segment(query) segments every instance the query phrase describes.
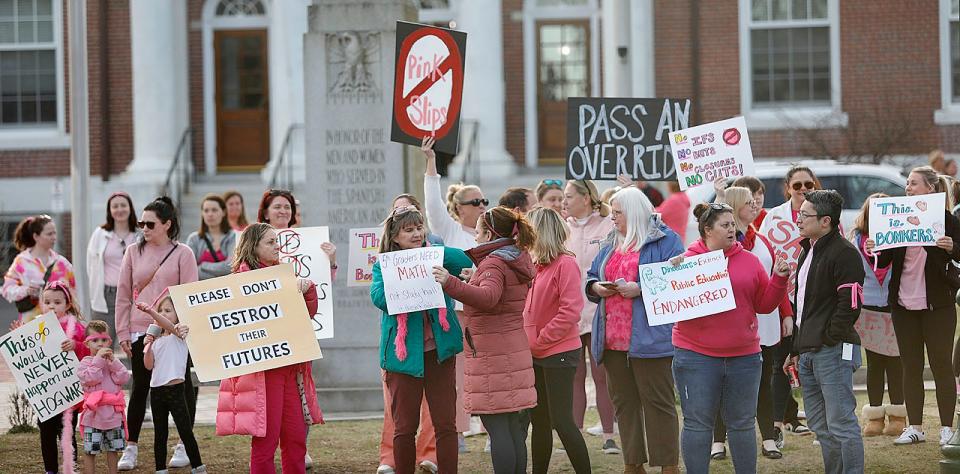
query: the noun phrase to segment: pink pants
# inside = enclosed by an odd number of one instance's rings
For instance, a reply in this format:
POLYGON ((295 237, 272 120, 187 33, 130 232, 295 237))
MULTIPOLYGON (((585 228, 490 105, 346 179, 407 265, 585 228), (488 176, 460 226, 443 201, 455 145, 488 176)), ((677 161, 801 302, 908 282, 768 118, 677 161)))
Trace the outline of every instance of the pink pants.
POLYGON ((250 468, 251 474, 276 474, 274 458, 278 443, 281 450, 281 460, 282 474, 305 473, 305 464, 307 425, 304 419, 303 410, 297 382, 298 364, 265 371, 267 427, 265 437, 252 437, 251 447, 250 468))
MULTIPOLYGON (((417 463, 427 460, 437 464, 436 449, 436 437, 425 395, 420 407, 419 432, 416 441, 417 463)), ((393 452, 393 442, 395 427, 391 414, 391 397, 384 378, 383 382, 384 404, 384 419, 380 447, 380 464, 396 467, 393 452)))
POLYGON ((591 372, 595 388, 596 402, 604 434, 614 434, 614 408, 608 392, 605 373, 604 369, 593 360, 590 342, 591 333, 581 335, 582 346, 581 351, 581 361, 576 370, 574 381, 574 420, 578 427, 582 429, 587 402, 585 386, 586 380, 586 358, 589 354, 591 372))

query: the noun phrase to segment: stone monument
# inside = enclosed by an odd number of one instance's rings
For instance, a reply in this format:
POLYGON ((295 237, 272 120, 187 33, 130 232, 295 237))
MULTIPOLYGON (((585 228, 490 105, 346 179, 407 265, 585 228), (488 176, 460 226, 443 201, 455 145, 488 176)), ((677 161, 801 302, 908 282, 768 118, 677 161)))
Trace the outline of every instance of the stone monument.
MULTIPOLYGON (((306 181, 301 196, 305 221, 330 226, 330 235, 338 250, 338 263, 345 269, 348 256, 348 233, 351 228, 376 227, 388 216, 392 198, 405 190, 408 176, 405 146, 390 141, 395 47, 395 24, 397 20, 415 21, 416 10, 412 0, 317 0, 309 8, 308 32, 304 37, 304 58, 306 181)), ((324 358, 314 362, 313 371, 321 407, 328 412, 381 411, 383 406, 378 352, 380 312, 370 302, 368 288, 348 288, 342 272, 333 283, 335 338, 320 341, 324 358)))

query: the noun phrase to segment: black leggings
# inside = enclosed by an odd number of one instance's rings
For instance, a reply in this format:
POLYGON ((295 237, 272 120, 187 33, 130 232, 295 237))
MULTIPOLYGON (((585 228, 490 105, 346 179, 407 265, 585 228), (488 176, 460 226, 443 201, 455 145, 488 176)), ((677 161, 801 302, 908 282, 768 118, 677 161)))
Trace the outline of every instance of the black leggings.
POLYGON ((127 410, 127 416, 128 442, 137 443, 144 419, 147 401, 149 394, 152 371, 145 368, 143 351, 144 345, 143 341, 144 337, 142 336, 131 344, 132 356, 131 360, 132 380, 129 403, 127 410))
POLYGON ((886 382, 889 400, 892 405, 900 405, 904 404, 903 385, 903 371, 900 356, 889 356, 865 350, 867 365, 867 387, 869 404, 874 407, 883 405, 884 389, 885 380, 886 382))
POLYGON ((791 335, 790 337, 781 338, 781 342, 775 346, 775 359, 773 365, 773 374, 772 379, 773 389, 773 418, 774 422, 782 422, 796 425, 799 421, 798 416, 799 406, 793 395, 789 380, 782 370, 783 365, 791 350, 793 343, 793 339, 791 335))
MULTIPOLYGON (((59 440, 62 435, 62 426, 63 412, 50 418, 42 422, 38 422, 40 434, 41 453, 45 471, 55 473, 59 471, 59 455, 60 445, 59 440)), ((72 417, 72 425, 74 429, 73 444, 73 460, 77 461, 77 455, 76 431, 78 416, 78 412, 74 411, 72 417)))
MULTIPOLYGON (((756 414, 756 418, 762 440, 774 440, 772 385, 771 381, 776 350, 776 346, 761 346, 761 354, 762 358, 761 373, 756 414)), ((725 442, 727 437, 726 428, 719 411, 716 418, 714 433, 714 442, 725 442)))
POLYGON ((926 346, 927 357, 934 379, 941 426, 953 426, 953 416, 956 405, 957 390, 952 368, 953 337, 955 333, 957 319, 954 305, 949 305, 939 309, 911 311, 894 304, 892 318, 898 344, 903 371, 903 391, 910 425, 921 425, 924 402, 923 374, 924 368, 924 346, 926 346))
POLYGON ((533 426, 531 443, 533 474, 547 473, 553 449, 552 431, 556 430, 575 472, 579 474, 591 472, 589 456, 584 439, 573 418, 573 381, 577 367, 548 368, 539 366, 534 363, 535 380, 538 404, 531 411, 531 421, 533 426))
POLYGON ((191 467, 196 468, 203 464, 197 442, 192 431, 192 426, 185 391, 185 383, 158 387, 154 387, 151 391, 151 405, 155 434, 154 450, 156 471, 166 470, 166 463, 168 432, 168 415, 172 415, 180 437, 191 463, 191 467))
POLYGON ((479 415, 488 434, 491 445, 490 453, 495 474, 521 474, 526 473, 527 452, 526 447, 526 424, 523 420, 523 414, 519 412, 508 412, 510 413, 488 414, 479 415))

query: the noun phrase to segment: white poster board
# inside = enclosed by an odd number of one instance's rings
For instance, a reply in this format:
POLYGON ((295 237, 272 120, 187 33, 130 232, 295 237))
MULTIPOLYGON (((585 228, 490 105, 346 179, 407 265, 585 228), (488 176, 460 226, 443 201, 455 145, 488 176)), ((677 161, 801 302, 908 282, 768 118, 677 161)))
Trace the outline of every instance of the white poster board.
POLYGON ((721 250, 685 257, 683 262, 675 266, 668 261, 639 266, 640 282, 649 325, 654 326, 694 319, 727 311, 736 307, 726 260, 721 250))
POLYGON ((377 259, 382 228, 369 228, 351 229, 349 233, 349 252, 347 282, 348 287, 369 286, 372 282, 372 268, 377 259))
POLYGON ((734 178, 754 175, 754 161, 744 117, 735 117, 670 133, 670 142, 675 163, 676 174, 681 190, 706 185, 710 186, 718 178, 734 178))
POLYGON ((315 283, 318 297, 318 306, 316 314, 310 316, 317 339, 326 339, 334 337, 334 330, 331 271, 329 258, 321 248, 321 244, 330 241, 328 226, 319 227, 293 228, 278 230, 278 243, 280 247, 280 262, 293 264, 296 277, 309 279, 315 283))
MULTIPOLYGON (((776 215, 771 211, 764 220, 761 226, 760 232, 769 242, 774 251, 774 260, 782 257, 789 266, 791 275, 795 275, 798 268, 798 260, 803 249, 800 243, 803 239, 796 224, 793 220, 780 215, 776 215)), ((791 302, 795 302, 796 284, 795 278, 788 278, 787 288, 788 296, 791 302)), ((791 216, 792 211, 779 208, 791 216)))
POLYGON ((60 347, 67 337, 53 312, 38 317, 0 338, 0 352, 11 371, 20 390, 28 399, 34 411, 41 421, 46 421, 83 400, 83 389, 77 374, 79 362, 73 351, 63 352, 60 347))
POLYGON ((926 194, 928 195, 877 198, 870 200, 869 227, 870 238, 876 243, 875 251, 898 247, 921 246, 933 246, 938 238, 945 236, 945 193, 926 194))
POLYGON ((432 271, 433 266, 443 266, 444 246, 411 249, 386 253, 378 255, 384 286, 384 291, 389 314, 394 315, 445 307, 445 301, 441 285, 435 281, 432 271))

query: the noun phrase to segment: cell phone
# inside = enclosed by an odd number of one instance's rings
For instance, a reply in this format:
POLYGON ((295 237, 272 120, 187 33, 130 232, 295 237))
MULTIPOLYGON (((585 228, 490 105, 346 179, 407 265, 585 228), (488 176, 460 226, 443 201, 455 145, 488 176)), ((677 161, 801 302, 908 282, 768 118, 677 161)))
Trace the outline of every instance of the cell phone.
POLYGON ((601 286, 607 289, 612 290, 617 290, 618 288, 617 283, 611 282, 598 282, 601 286))
POLYGON ((616 285, 623 285, 627 283, 625 279, 621 278, 619 278, 613 283, 616 285))

